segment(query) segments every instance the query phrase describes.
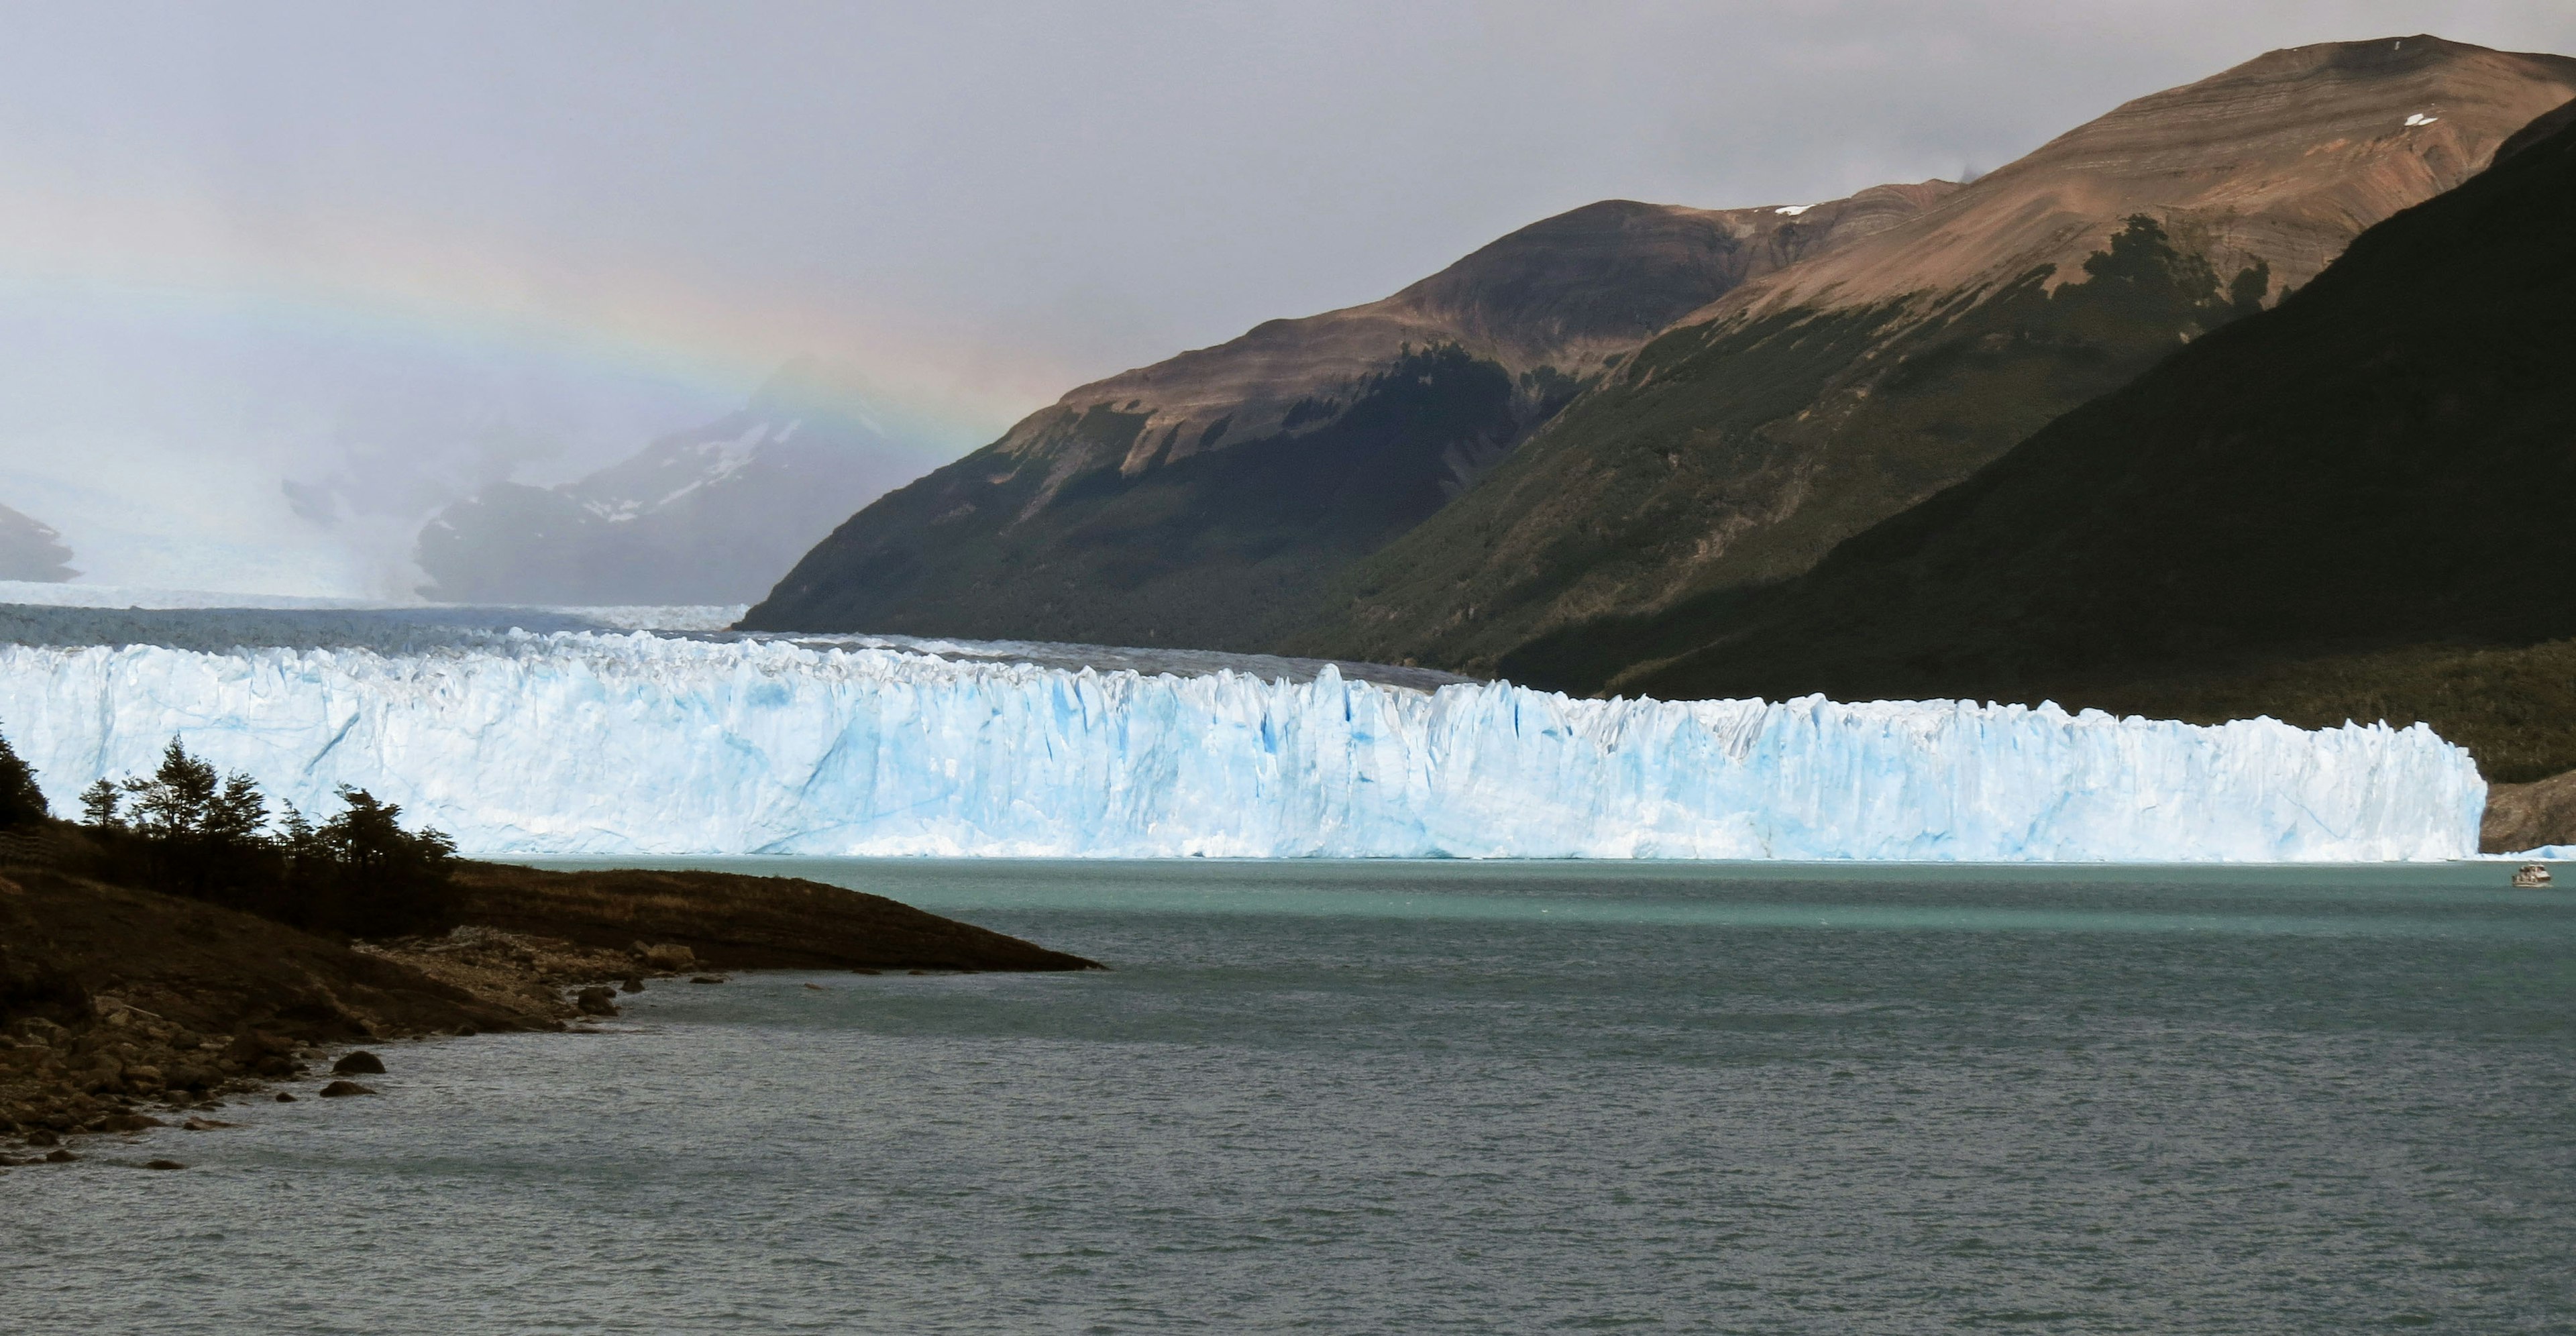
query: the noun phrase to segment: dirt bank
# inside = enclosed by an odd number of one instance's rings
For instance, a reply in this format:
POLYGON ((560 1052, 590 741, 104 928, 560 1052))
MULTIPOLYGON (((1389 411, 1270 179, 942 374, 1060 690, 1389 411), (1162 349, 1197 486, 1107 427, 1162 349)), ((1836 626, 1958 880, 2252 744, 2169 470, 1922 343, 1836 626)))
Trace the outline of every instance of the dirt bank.
POLYGON ((309 1071, 326 1047, 415 1036, 544 1029, 614 1012, 617 985, 721 969, 1080 970, 1096 964, 876 897, 791 879, 695 872, 549 872, 490 864, 462 865, 466 925, 441 937, 348 943, 194 900, 109 884, 31 862, 0 866, 0 1144, 14 1143, 13 1164, 56 1150, 65 1136, 160 1126, 309 1071))

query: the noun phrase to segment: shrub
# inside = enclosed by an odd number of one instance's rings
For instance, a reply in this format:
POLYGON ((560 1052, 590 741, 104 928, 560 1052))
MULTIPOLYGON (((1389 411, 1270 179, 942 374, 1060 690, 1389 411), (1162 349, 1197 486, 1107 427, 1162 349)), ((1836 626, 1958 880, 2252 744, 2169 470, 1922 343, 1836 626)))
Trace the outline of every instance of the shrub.
POLYGON ((441 931, 454 925, 457 902, 452 880, 454 842, 436 830, 405 831, 398 807, 355 787, 338 790, 344 810, 317 825, 289 803, 273 831, 267 798, 246 774, 221 775, 173 738, 154 773, 116 783, 100 780, 83 793, 84 823, 101 847, 99 876, 222 904, 312 930, 369 936, 441 931))
POLYGON ((50 815, 47 802, 37 784, 31 767, 17 755, 4 738, 0 738, 0 829, 10 829, 40 823, 50 815))

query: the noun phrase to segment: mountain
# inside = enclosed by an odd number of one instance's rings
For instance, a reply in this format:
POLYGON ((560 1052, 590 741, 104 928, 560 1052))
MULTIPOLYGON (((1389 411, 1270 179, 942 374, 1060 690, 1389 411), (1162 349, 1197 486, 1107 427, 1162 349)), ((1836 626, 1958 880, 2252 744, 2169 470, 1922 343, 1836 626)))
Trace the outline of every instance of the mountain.
POLYGON ((2520 781, 2576 767, 2576 535, 2554 508, 2576 483, 2576 124, 2565 114, 2483 174, 2362 234, 2335 264, 2277 307, 2198 340, 2128 386, 2066 415, 1962 483, 1845 542, 1805 577, 1765 589, 1720 590, 1658 616, 1613 619, 1566 631, 1505 660, 1514 675, 1562 686, 1684 696, 1971 697, 2216 720, 2267 712, 2295 723, 2426 722, 2472 749, 2489 779, 2520 781))
POLYGON ((78 574, 67 565, 74 555, 54 528, 11 508, 0 506, 0 580, 54 583, 68 581, 78 574))
POLYGON ((1841 541, 1965 478, 2068 410, 2128 383, 2177 349, 2305 284, 2367 226, 2467 180, 2516 129, 2576 96, 2576 59, 2502 52, 2421 36, 2278 50, 2200 82, 2132 101, 1866 237, 1749 280, 1666 330, 1567 407, 1464 496, 1338 576, 1279 651, 1491 671, 1530 639, 1606 617, 1648 615, 1712 593, 1796 577, 1841 541))
POLYGON ((813 368, 793 365, 768 384, 744 408, 697 429, 664 437, 627 461, 550 489, 503 482, 444 508, 419 533, 416 561, 431 579, 419 592, 439 601, 596 605, 747 602, 763 594, 801 555, 851 512, 919 473, 921 453, 896 439, 868 413, 812 388, 813 368))
POLYGON ((1748 282, 1895 226, 1956 188, 1941 182, 1881 187, 1827 203, 1715 211, 1609 200, 1520 229, 1385 300, 1302 319, 1270 321, 1229 342, 1080 387, 982 450, 878 501, 818 546, 743 624, 759 629, 847 629, 1219 648, 1258 648, 1274 639, 1324 577, 1410 528, 1457 496, 1578 391, 1670 322, 1748 282))

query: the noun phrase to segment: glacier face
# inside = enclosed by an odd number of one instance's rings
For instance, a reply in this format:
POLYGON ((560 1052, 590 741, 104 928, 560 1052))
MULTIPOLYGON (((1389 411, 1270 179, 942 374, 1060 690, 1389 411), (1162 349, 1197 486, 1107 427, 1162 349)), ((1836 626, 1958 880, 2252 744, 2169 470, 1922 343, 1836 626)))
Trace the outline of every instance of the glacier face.
POLYGON ((1183 677, 970 662, 893 650, 568 632, 409 655, 347 649, 0 648, 0 723, 62 811, 91 780, 148 771, 169 738, 310 811, 329 809, 336 785, 360 785, 454 835, 468 853, 1727 858, 1979 860, 2376 860, 2453 858, 2473 853, 2485 789, 2468 755, 2422 727, 2303 731, 2265 719, 2207 727, 2039 709, 1936 703, 1578 701, 1501 684, 1451 685, 1431 694, 1347 679, 1328 668, 1306 683, 1223 674, 1183 677))

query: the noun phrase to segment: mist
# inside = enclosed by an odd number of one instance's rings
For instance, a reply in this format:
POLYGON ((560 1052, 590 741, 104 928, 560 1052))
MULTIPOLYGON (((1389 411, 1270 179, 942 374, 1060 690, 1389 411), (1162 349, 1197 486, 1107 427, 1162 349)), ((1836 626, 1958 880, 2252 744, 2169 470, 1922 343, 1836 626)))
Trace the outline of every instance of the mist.
POLYGON ((61 529, 86 582, 347 597, 409 597, 420 581, 412 544, 426 516, 492 482, 564 483, 736 410, 790 358, 828 362, 928 469, 1081 381, 1227 338, 1258 322, 1378 298, 1516 226, 1601 197, 1717 206, 1808 202, 1874 184, 1990 169, 2125 99, 2207 75, 2278 45, 2423 31, 2504 48, 2576 51, 2576 14, 2562 3, 2418 4, 1612 4, 1571 11, 1534 4, 854 7, 458 4, 403 8, 317 5, 15 7, 0 70, 0 165, 12 187, 0 220, 0 501, 61 529))

